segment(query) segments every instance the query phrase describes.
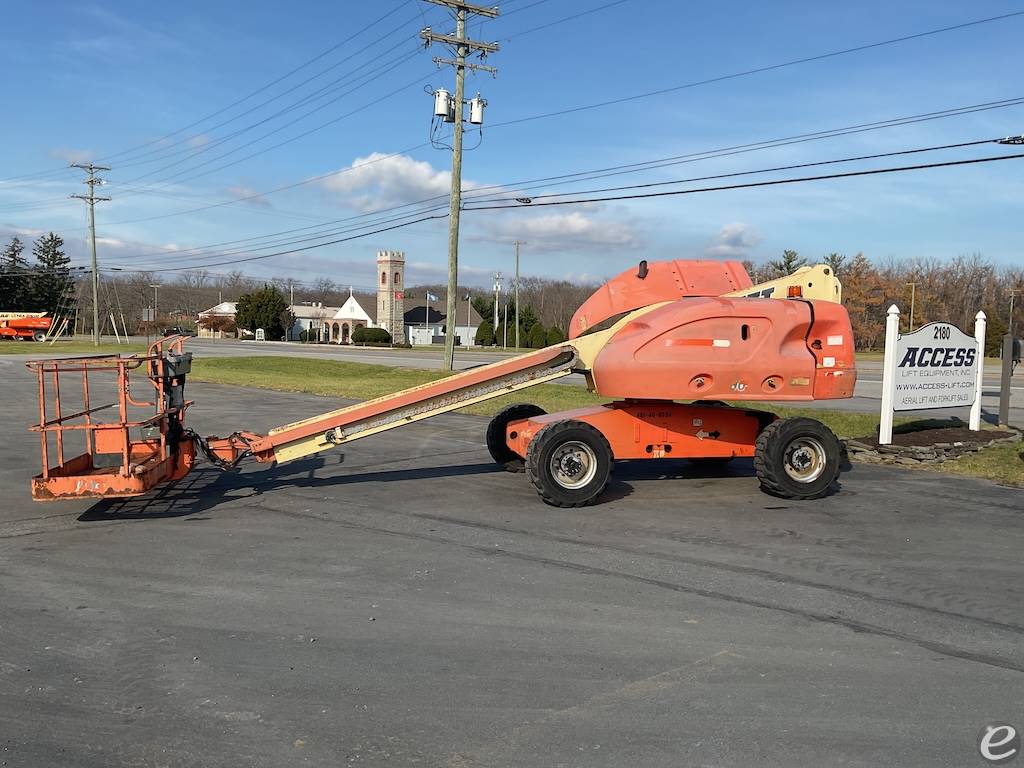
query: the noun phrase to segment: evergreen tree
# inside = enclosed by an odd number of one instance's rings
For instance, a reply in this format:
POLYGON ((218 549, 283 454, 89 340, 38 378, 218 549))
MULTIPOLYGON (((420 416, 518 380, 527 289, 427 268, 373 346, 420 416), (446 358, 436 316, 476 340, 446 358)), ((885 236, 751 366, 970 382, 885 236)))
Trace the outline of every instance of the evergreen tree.
POLYGON ((527 305, 521 308, 518 319, 521 330, 521 342, 524 342, 535 324, 539 322, 539 318, 531 305, 527 305))
POLYGON ((54 318, 69 311, 67 304, 72 295, 70 268, 70 258, 63 252, 64 240, 59 236, 51 232, 38 238, 33 246, 33 252, 36 262, 35 266, 36 276, 33 282, 33 305, 35 310, 47 312, 54 318))
POLYGON ((485 319, 481 323, 478 328, 475 337, 475 344, 483 346, 492 346, 495 341, 493 326, 490 321, 485 319))
POLYGON ((527 340, 529 348, 538 349, 543 348, 546 344, 547 333, 542 323, 536 321, 529 331, 527 340))
POLYGON ((799 256, 796 250, 784 250, 782 259, 769 261, 769 267, 780 276, 790 275, 800 268, 806 265, 806 259, 799 256))
POLYGON ((282 323, 282 318, 288 307, 284 297, 276 287, 264 285, 261 289, 242 295, 237 303, 236 320, 237 326, 253 332, 260 328, 264 329, 267 339, 281 339, 285 334, 285 329, 282 323))
POLYGON ((493 301, 488 297, 476 296, 471 299, 472 307, 483 320, 491 322, 493 327, 494 317, 494 306, 493 301))
POLYGON ((556 326, 552 326, 547 333, 546 344, 550 346, 564 342, 566 338, 565 334, 556 326))
POLYGON ((824 257, 824 263, 831 268, 834 274, 838 276, 844 269, 847 257, 844 255, 834 252, 833 252, 824 257))
POLYGON ((14 235, 0 256, 0 309, 11 310, 23 310, 27 311, 32 309, 32 298, 31 294, 33 278, 27 261, 23 256, 24 246, 18 237, 14 235))
MULTIPOLYGON (((504 346, 505 337, 505 326, 502 324, 498 324, 494 331, 495 345, 498 346, 504 346)), ((510 344, 514 344, 514 336, 508 340, 510 344)), ((514 334, 514 328, 511 332, 514 334)))

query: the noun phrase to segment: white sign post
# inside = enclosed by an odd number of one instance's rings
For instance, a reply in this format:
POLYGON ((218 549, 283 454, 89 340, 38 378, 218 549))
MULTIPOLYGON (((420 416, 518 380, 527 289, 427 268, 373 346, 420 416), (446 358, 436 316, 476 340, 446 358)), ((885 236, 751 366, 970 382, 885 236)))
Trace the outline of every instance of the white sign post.
POLYGON ((896 346, 899 337, 900 309, 894 304, 887 309, 882 386, 882 406, 879 431, 879 444, 890 444, 892 439, 894 390, 895 386, 896 346))
POLYGON ((975 334, 973 338, 950 323, 934 322, 903 335, 899 333, 900 310, 893 304, 887 312, 885 348, 882 389, 882 408, 879 431, 879 445, 891 444, 893 412, 958 407, 971 407, 970 430, 980 430, 981 402, 985 329, 985 315, 980 311, 976 317, 975 334))
POLYGON ((987 324, 987 319, 984 311, 979 311, 975 317, 975 339, 978 345, 978 362, 975 381, 976 391, 976 397, 971 408, 969 425, 971 430, 980 430, 981 408, 981 401, 983 385, 985 340, 987 324))

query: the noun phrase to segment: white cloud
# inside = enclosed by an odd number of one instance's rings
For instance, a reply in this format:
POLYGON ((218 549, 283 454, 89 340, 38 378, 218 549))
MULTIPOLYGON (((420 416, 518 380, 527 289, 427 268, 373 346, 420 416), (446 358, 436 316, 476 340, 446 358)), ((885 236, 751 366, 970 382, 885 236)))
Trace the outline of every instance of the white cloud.
POLYGON ((187 139, 188 148, 197 149, 204 147, 211 141, 211 137, 206 134, 197 134, 187 139))
MULTIPOLYGON (((450 191, 451 177, 449 172, 435 169, 429 162, 416 160, 404 155, 390 156, 375 152, 365 157, 356 158, 351 165, 323 180, 322 186, 336 195, 340 203, 347 207, 360 212, 368 212, 438 196, 447 195, 450 191)), ((473 187, 472 183, 464 183, 465 190, 473 187)))
POLYGON ((718 258, 744 258, 750 250, 758 245, 761 240, 761 236, 744 223, 735 222, 724 225, 720 230, 713 243, 705 249, 705 255, 718 258))
POLYGON ((49 153, 51 157, 69 163, 83 163, 91 161, 95 153, 91 150, 62 147, 51 149, 49 153))
POLYGON ((623 219, 598 218, 579 211, 565 212, 524 217, 520 214, 488 220, 483 225, 491 236, 483 239, 498 240, 522 239, 527 241, 531 252, 557 252, 617 248, 629 250, 640 246, 640 240, 632 221, 623 219))

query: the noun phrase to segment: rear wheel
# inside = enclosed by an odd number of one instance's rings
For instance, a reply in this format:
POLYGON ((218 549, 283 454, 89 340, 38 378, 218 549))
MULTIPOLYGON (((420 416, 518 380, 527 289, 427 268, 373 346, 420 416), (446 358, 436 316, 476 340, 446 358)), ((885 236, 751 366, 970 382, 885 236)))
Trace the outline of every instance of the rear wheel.
POLYGON ((41 342, 45 341, 46 337, 45 333, 41 331, 35 331, 33 334, 33 340, 37 342, 41 342))
POLYGON ((524 471, 525 462, 523 458, 511 450, 507 445, 506 434, 508 424, 515 421, 545 414, 544 410, 538 406, 526 403, 521 403, 508 406, 493 417, 488 426, 486 433, 486 443, 490 454, 496 463, 507 471, 516 473, 524 471))
POLYGON ((527 451, 526 469, 531 481, 544 501, 554 506, 565 507, 579 507, 591 504, 601 495, 609 480, 613 458, 611 447, 602 433, 587 423, 574 420, 566 420, 549 424, 534 436, 527 451))
POLYGON ((800 417, 778 420, 765 427, 756 440, 754 462, 755 470, 763 490, 773 495, 794 499, 812 499, 824 496, 838 476, 841 452, 840 442, 829 428, 814 419, 800 417))

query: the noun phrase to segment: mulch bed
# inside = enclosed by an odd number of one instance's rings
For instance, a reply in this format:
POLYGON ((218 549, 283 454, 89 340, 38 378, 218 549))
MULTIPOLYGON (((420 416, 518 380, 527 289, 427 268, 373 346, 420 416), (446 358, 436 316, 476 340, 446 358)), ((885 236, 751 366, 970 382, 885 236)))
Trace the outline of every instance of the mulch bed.
MULTIPOLYGON (((1016 433, 1002 430, 989 430, 973 431, 965 427, 948 427, 944 428, 929 428, 910 431, 898 432, 894 431, 891 444, 895 446, 909 446, 930 447, 938 445, 943 447, 955 445, 959 443, 966 445, 987 444, 994 440, 1014 437, 1016 433)), ((875 448, 879 446, 877 434, 868 436, 853 438, 856 442, 875 448)))

